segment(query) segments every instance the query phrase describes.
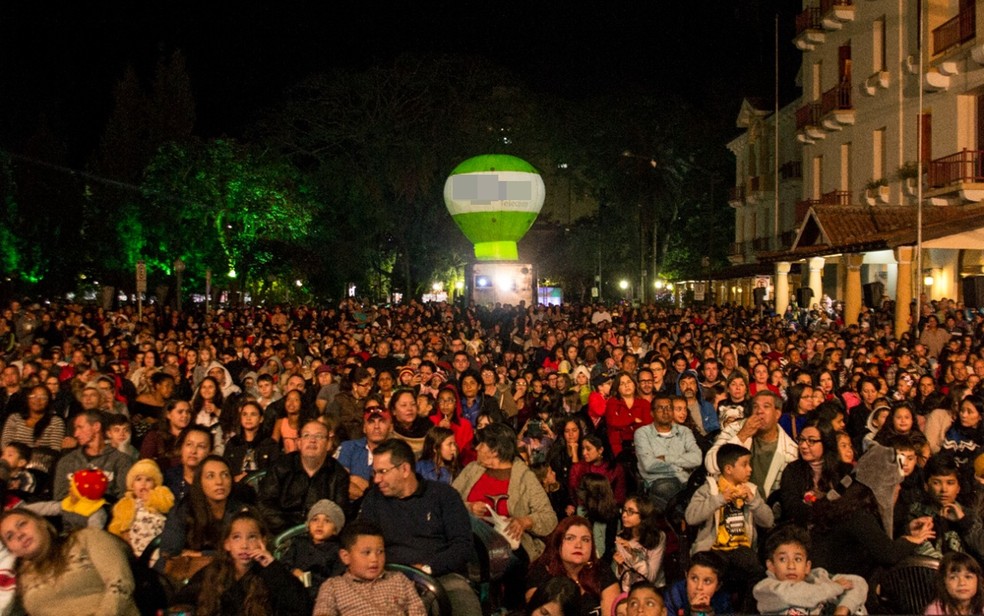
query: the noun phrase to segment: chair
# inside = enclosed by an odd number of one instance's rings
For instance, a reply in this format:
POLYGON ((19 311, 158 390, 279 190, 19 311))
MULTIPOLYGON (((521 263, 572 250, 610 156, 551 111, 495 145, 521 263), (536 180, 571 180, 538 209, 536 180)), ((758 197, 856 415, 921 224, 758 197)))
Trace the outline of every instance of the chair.
POLYGON ((307 525, 302 523, 283 531, 272 540, 271 553, 276 559, 280 560, 290 547, 292 540, 307 531, 307 525))
POLYGON ((253 473, 248 476, 241 482, 252 488, 258 495, 260 482, 267 473, 267 470, 261 470, 253 473))
POLYGON ((868 610, 873 613, 922 614, 927 605, 935 599, 935 581, 940 562, 938 559, 924 556, 909 556, 873 579, 872 585, 877 603, 876 610, 868 610))
POLYGON ((425 609, 430 616, 452 616, 450 599, 438 580, 418 569, 409 566, 392 563, 387 563, 385 568, 390 571, 402 573, 413 583, 424 604, 425 609))

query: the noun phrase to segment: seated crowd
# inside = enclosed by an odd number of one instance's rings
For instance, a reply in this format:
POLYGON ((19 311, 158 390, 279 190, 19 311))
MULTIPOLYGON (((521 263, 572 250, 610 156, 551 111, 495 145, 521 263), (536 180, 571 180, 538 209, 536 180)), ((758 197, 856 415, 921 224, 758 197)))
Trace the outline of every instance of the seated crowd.
POLYGON ((157 614, 158 610, 210 615, 427 614, 413 579, 433 580, 455 614, 649 615, 731 613, 867 613, 894 609, 875 581, 914 556, 934 564, 937 586, 918 608, 928 614, 984 614, 984 316, 945 299, 927 307, 918 320, 920 335, 893 336, 891 314, 864 310, 860 325, 845 327, 837 314, 819 309, 801 319, 738 307, 581 306, 478 309, 438 303, 376 308, 348 300, 331 309, 246 307, 182 314, 150 305, 139 320, 128 306, 114 313, 86 305, 10 306, 0 318, 0 568, 13 573, 0 588, 0 614, 157 614))

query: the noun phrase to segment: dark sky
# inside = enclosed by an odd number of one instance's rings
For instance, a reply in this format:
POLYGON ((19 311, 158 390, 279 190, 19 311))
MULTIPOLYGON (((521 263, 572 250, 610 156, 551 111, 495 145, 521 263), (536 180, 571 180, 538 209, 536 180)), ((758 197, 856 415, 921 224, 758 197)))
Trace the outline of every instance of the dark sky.
POLYGON ((799 0, 638 0, 610 3, 565 3, 530 0, 524 3, 349 2, 282 0, 233 2, 149 0, 92 7, 77 3, 3 2, 0 9, 0 146, 13 149, 36 128, 41 113, 80 157, 97 141, 112 102, 112 88, 130 62, 147 80, 160 53, 180 49, 185 53, 197 107, 199 135, 238 134, 282 97, 284 90, 307 75, 337 67, 365 67, 403 52, 443 52, 485 56, 516 73, 534 88, 569 99, 613 92, 680 93, 732 127, 742 95, 772 96, 774 13, 783 13, 779 40, 784 100, 796 94, 790 86, 800 58, 791 43, 792 17, 799 8, 799 0))

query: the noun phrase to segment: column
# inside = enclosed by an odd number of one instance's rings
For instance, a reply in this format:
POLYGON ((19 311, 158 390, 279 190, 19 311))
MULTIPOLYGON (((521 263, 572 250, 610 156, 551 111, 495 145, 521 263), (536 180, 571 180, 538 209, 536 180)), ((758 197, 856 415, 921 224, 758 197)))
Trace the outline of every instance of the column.
POLYGON ((897 262, 897 276, 895 302, 895 308, 894 331, 897 338, 910 329, 909 319, 910 315, 910 304, 912 300, 912 260, 914 250, 912 246, 898 246, 894 251, 897 262))
POLYGON ((845 325, 856 325, 858 322, 858 317, 862 304, 861 281, 860 271, 863 260, 863 254, 844 254, 844 261, 846 265, 845 296, 845 306, 844 311, 845 325))
POLYGON ((824 257, 813 257, 808 260, 809 274, 809 278, 808 285, 813 292, 813 296, 811 300, 811 305, 800 308, 810 309, 813 304, 819 304, 823 295, 822 278, 822 274, 825 263, 824 257))
POLYGON ((783 316, 789 304, 789 281, 788 277, 791 267, 790 262, 777 262, 775 266, 775 310, 777 315, 783 316))

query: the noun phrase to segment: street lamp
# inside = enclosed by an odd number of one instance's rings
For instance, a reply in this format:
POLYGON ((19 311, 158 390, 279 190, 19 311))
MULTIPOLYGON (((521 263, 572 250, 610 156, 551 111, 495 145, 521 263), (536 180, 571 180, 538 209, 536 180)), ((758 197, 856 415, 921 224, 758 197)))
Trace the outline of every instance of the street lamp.
POLYGON ((180 314, 182 305, 182 288, 183 274, 186 268, 186 265, 180 257, 174 261, 173 266, 176 278, 176 302, 177 310, 180 314))

